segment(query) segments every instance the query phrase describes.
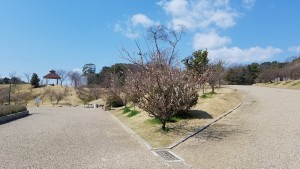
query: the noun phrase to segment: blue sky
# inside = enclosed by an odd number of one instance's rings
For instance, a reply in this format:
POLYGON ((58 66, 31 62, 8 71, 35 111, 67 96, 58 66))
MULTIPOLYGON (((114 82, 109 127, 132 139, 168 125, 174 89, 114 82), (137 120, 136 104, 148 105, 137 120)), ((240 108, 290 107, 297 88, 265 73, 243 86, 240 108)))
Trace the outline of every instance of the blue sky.
POLYGON ((288 57, 300 55, 300 31, 299 15, 300 1, 296 0, 168 0, 102 0, 75 1, 69 0, 0 0, 0 77, 4 77, 13 72, 24 79, 24 73, 36 73, 41 77, 47 74, 49 70, 54 69, 74 70, 82 68, 85 63, 95 63, 98 71, 104 66, 109 66, 118 62, 127 62, 120 58, 119 50, 122 44, 130 50, 134 50, 134 43, 133 38, 142 38, 142 30, 150 25, 163 24, 173 29, 183 26, 185 30, 184 36, 178 47, 179 51, 179 58, 183 58, 189 55, 195 50, 208 48, 209 56, 212 60, 222 59, 229 63, 242 64, 254 62, 272 61, 273 60, 283 61, 288 57))

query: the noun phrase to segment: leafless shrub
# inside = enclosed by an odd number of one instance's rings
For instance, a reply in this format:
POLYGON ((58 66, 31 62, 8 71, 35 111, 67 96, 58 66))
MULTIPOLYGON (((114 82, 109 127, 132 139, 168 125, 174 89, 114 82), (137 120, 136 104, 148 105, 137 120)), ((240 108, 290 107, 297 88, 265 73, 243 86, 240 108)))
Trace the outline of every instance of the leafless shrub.
POLYGON ((11 99, 16 105, 20 104, 27 105, 29 101, 33 99, 33 96, 31 92, 15 92, 17 93, 13 93, 11 97, 11 99))
POLYGON ((84 86, 86 80, 84 76, 82 76, 82 74, 76 71, 71 71, 73 72, 70 72, 69 76, 68 76, 71 82, 71 85, 74 86, 75 90, 76 89, 80 87, 84 86))
POLYGON ((63 83, 69 76, 70 76, 71 72, 66 71, 62 69, 60 69, 56 71, 57 75, 58 75, 62 78, 59 79, 61 87, 63 83))
POLYGON ((206 76, 200 76, 196 78, 188 73, 188 71, 182 71, 177 60, 176 47, 181 38, 182 30, 177 31, 171 30, 163 26, 159 25, 148 28, 148 42, 152 43, 152 46, 148 46, 147 52, 143 52, 139 44, 137 42, 138 52, 137 54, 130 54, 123 46, 122 51, 122 57, 137 65, 138 70, 132 71, 127 75, 125 86, 125 91, 128 96, 134 96, 134 101, 137 105, 148 113, 152 117, 154 117, 160 120, 162 124, 162 129, 165 130, 167 121, 176 114, 181 111, 188 110, 197 103, 198 96, 196 88, 197 84, 205 79, 206 76))
POLYGON ((55 88, 50 88, 46 89, 46 92, 45 90, 43 98, 45 98, 45 97, 49 99, 53 105, 56 104, 57 104, 62 100, 68 95, 68 87, 59 87, 61 88, 53 87, 55 88))

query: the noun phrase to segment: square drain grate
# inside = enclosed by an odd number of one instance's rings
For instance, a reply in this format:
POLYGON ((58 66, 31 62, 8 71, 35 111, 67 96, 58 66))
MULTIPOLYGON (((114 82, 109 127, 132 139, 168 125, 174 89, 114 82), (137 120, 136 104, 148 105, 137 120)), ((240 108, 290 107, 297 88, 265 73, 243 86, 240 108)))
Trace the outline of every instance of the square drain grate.
POLYGON ((170 152, 166 150, 158 150, 154 151, 157 155, 163 158, 164 160, 169 161, 182 161, 181 159, 170 152))

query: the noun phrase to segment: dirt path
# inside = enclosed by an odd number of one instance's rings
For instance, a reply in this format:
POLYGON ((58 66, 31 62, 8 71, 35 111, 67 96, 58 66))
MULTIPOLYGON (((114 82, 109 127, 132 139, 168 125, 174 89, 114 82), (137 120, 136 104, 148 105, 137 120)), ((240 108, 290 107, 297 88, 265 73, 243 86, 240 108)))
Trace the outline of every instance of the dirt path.
POLYGON ((245 101, 242 106, 231 114, 197 135, 172 150, 182 157, 193 168, 300 168, 300 90, 295 90, 266 88, 253 86, 232 86, 238 90, 244 92, 245 96, 245 101))
POLYGON ((123 129, 112 117, 109 113, 96 109, 64 107, 60 108, 44 107, 38 108, 31 108, 30 112, 32 115, 6 124, 0 125, 0 168, 73 168, 118 168, 122 169, 127 168, 151 168, 155 169, 162 168, 171 168, 166 163, 152 153, 144 146, 138 142, 136 138, 123 129))

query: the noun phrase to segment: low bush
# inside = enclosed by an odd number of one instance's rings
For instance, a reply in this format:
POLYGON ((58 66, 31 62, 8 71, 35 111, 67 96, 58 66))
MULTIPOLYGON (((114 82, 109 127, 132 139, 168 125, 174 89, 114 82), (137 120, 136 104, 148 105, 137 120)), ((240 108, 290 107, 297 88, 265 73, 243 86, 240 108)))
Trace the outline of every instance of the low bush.
POLYGON ((140 113, 139 111, 135 110, 131 110, 127 115, 127 117, 131 117, 136 115, 140 113))
POLYGON ((209 93, 204 93, 201 97, 201 98, 206 99, 206 98, 210 98, 214 95, 218 93, 215 92, 207 92, 209 93))
POLYGON ((107 99, 107 104, 111 105, 113 107, 120 107, 124 106, 124 104, 123 100, 118 97, 114 96, 109 96, 107 99))
POLYGON ((27 109, 25 105, 6 105, 4 106, 0 106, 0 117, 3 116, 16 113, 18 112, 27 111, 27 109))
POLYGON ((123 109, 123 114, 127 113, 131 111, 130 108, 130 107, 125 106, 123 109))

